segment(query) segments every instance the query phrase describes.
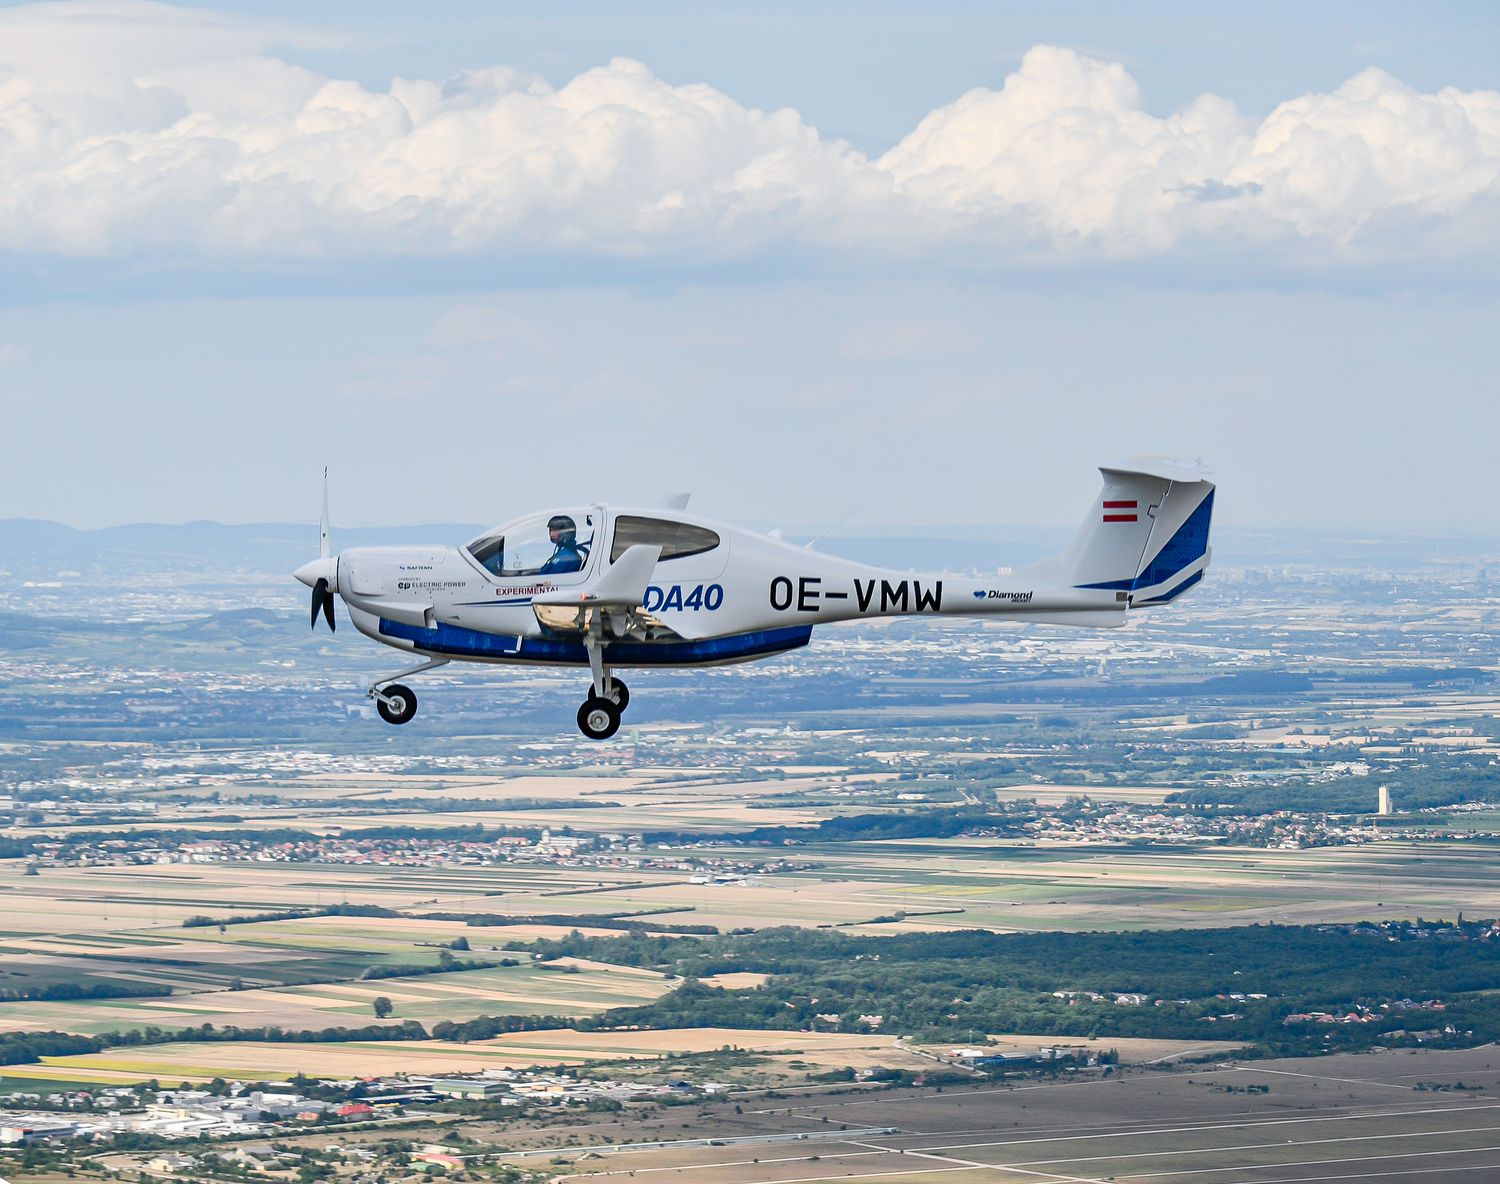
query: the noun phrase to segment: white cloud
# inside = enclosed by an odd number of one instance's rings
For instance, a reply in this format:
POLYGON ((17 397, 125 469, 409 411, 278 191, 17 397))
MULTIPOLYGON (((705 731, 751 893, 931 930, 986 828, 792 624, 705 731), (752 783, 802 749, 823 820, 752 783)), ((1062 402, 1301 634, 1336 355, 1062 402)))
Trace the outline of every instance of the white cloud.
POLYGON ((826 250, 874 259, 938 253, 966 264, 1077 257, 1149 257, 1207 249, 1342 259, 1491 254, 1500 246, 1500 95, 1492 91, 1419 93, 1379 70, 1364 71, 1331 93, 1290 98, 1257 124, 1226 99, 1207 94, 1167 117, 1151 114, 1127 69, 1062 48, 1036 46, 999 89, 980 88, 933 112, 888 152, 874 158, 822 136, 793 110, 751 110, 708 85, 669 85, 640 63, 618 59, 559 86, 499 66, 442 81, 396 79, 385 92, 323 76, 274 56, 277 45, 327 43, 329 37, 150 3, 29 5, 0 12, 0 251, 125 258, 143 255, 217 259, 578 255, 687 261, 741 259, 784 250, 826 250))

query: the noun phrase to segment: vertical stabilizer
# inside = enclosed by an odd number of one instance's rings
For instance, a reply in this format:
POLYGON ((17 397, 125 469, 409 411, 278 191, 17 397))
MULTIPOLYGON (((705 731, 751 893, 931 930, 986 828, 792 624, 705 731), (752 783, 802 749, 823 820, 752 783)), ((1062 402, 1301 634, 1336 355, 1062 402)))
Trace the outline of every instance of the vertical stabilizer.
POLYGON ((1165 603, 1200 581, 1212 555, 1208 543, 1215 486, 1195 470, 1155 465, 1136 468, 1101 468, 1105 484, 1074 540, 1059 562, 1063 580, 1073 587, 1116 591, 1132 608, 1165 603))

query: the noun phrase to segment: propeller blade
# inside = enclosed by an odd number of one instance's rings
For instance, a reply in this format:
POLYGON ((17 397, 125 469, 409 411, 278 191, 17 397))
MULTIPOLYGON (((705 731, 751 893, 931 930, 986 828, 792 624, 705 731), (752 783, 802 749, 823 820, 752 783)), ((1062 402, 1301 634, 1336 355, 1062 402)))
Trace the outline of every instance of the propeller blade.
POLYGON ((336 624, 334 610, 334 598, 325 585, 323 596, 323 613, 331 633, 336 632, 336 624))
POLYGON ((325 465, 323 477, 322 506, 320 520, 320 557, 328 558, 330 554, 328 490, 328 470, 325 465))
POLYGON ((320 607, 323 606, 325 613, 331 614, 331 605, 329 601, 327 579, 320 577, 313 586, 311 600, 310 626, 315 630, 320 607))

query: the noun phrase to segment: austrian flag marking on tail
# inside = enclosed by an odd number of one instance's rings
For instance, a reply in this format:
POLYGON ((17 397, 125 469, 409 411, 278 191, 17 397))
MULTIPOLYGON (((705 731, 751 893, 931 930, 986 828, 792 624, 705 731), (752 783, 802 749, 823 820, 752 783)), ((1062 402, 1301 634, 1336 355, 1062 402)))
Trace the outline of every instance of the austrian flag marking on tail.
POLYGON ((1138 502, 1134 500, 1107 500, 1102 503, 1103 507, 1103 523, 1138 522, 1138 502))

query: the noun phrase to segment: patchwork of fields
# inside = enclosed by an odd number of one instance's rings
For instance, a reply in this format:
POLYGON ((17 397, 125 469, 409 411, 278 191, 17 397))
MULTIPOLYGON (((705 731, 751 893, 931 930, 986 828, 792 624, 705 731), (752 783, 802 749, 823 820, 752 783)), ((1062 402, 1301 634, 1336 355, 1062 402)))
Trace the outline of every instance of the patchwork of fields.
MULTIPOLYGON (((635 972, 584 966, 569 974, 530 965, 520 943, 577 929, 591 936, 619 931, 589 922, 606 915, 630 915, 640 925, 705 924, 724 930, 788 924, 878 934, 972 928, 997 930, 1195 927, 1267 922, 1302 923, 1397 917, 1500 914, 1500 889, 1487 848, 1450 843, 1389 842, 1374 846, 1292 850, 1200 847, 1091 847, 954 839, 847 843, 798 849, 796 870, 724 884, 698 882, 673 869, 509 865, 438 868, 241 863, 47 868, 37 877, 0 866, 6 930, 0 936, 0 989, 35 993, 60 984, 140 990, 141 998, 0 1001, 0 1031, 60 1029, 92 1034, 142 1026, 280 1026, 296 1030, 373 1023, 372 999, 382 994, 396 1005, 391 1022, 515 1014, 590 1015, 609 1008, 649 1001, 668 988, 635 972), (391 917, 324 916, 184 928, 183 921, 200 914, 226 919, 344 902, 399 910, 391 917), (359 981, 366 972, 437 968, 445 948, 462 938, 465 958, 492 964, 488 969, 359 981), (577 923, 475 925, 423 916, 430 913, 577 918, 577 923)), ((724 847, 694 855, 763 860, 765 849, 724 847)))

